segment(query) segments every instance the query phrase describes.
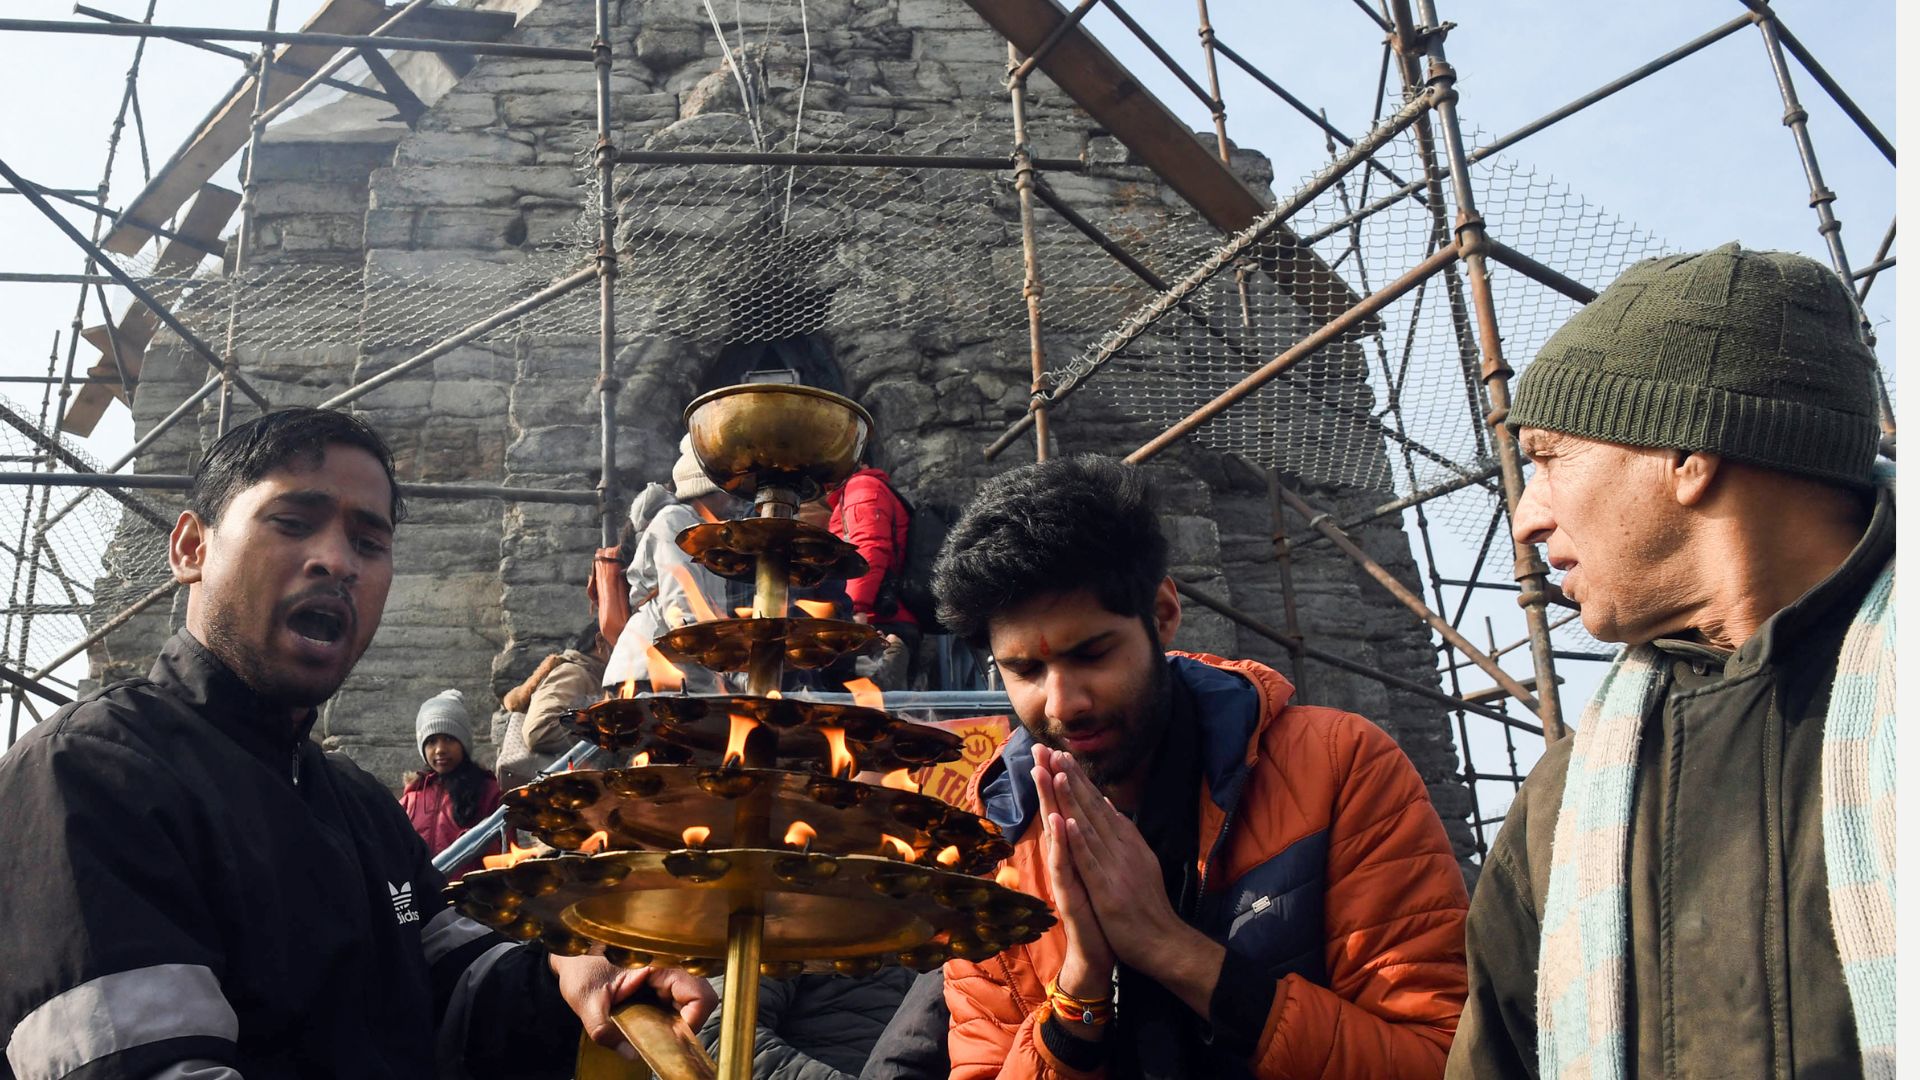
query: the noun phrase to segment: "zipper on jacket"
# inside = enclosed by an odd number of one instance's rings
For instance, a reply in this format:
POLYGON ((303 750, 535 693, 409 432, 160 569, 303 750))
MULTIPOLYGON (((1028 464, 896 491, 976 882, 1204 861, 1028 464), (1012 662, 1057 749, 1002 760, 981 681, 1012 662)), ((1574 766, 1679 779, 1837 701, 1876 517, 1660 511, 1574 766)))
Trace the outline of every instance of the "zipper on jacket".
POLYGON ((297 787, 301 778, 301 765, 299 749, 297 745, 292 751, 290 763, 290 775, 292 783, 297 787))
POLYGON ((1224 810, 1221 826, 1211 847, 1200 876, 1198 893, 1195 898, 1193 917, 1197 918, 1206 894, 1206 888, 1212 869, 1224 851, 1238 809, 1241 803, 1245 779, 1244 774, 1235 784, 1230 803, 1224 810))

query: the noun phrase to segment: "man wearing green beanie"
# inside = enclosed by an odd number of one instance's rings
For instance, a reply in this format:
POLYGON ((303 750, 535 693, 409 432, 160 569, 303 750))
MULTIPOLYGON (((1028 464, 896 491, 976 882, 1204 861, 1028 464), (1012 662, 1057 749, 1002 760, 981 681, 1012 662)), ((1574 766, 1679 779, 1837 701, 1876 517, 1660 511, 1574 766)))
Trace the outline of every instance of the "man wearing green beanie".
POLYGON ((1519 378, 1508 422, 1535 468, 1512 521, 1519 540, 1542 544, 1590 633, 1625 646, 1569 738, 1548 747, 1508 812, 1479 882, 1468 924, 1469 996, 1451 1053, 1448 1076, 1893 1076, 1894 523, 1891 466, 1877 467, 1876 368, 1848 287, 1812 259, 1731 245, 1638 263, 1565 324, 1519 378))

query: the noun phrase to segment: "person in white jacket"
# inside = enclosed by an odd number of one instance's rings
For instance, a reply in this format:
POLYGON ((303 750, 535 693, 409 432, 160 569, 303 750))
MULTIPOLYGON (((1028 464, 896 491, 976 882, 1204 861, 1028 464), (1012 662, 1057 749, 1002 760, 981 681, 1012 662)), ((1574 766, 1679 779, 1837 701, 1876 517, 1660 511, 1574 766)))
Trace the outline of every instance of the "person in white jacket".
MULTIPOLYGON (((694 562, 676 543, 679 533, 702 522, 728 520, 739 513, 742 501, 723 491, 708 478, 691 449, 690 437, 683 436, 672 476, 673 488, 652 482, 634 499, 629 518, 640 536, 633 560, 627 570, 631 615, 608 662, 602 685, 617 686, 631 680, 648 681, 647 649, 662 633, 690 622, 728 616, 726 581, 694 562)), ((687 689, 697 692, 718 692, 721 677, 694 664, 676 663, 687 676, 687 689)))

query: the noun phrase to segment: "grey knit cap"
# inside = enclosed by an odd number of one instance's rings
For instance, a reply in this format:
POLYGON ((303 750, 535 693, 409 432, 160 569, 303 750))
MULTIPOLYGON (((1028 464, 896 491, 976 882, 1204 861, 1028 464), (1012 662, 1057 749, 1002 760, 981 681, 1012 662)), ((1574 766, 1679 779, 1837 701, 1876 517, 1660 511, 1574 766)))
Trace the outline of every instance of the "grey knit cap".
POLYGON ((1518 379, 1507 425, 1552 430, 1625 445, 1710 452, 1761 466, 1854 486, 1868 486, 1879 443, 1874 354, 1860 337, 1858 312, 1849 291, 1832 271, 1811 259, 1787 252, 1749 251, 1732 242, 1709 251, 1646 260, 1630 268, 1551 337, 1518 379))
POLYGON ((415 730, 415 743, 425 760, 424 745, 429 738, 438 734, 450 735, 459 741, 471 757, 472 740, 468 711, 460 691, 449 688, 422 703, 416 715, 415 730))
POLYGON ((679 446, 680 454, 673 468, 674 495, 683 501, 719 491, 719 487, 708 477, 692 448, 690 434, 682 437, 679 446))

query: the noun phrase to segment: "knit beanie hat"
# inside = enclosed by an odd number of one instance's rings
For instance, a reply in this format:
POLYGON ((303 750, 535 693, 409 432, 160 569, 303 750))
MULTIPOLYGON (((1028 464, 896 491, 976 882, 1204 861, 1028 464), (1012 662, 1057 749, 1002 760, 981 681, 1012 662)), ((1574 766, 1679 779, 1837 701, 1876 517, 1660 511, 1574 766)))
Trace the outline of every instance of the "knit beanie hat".
POLYGON ((1518 379, 1507 423, 1633 446, 1710 452, 1765 467, 1853 486, 1868 487, 1879 444, 1874 355, 1860 336, 1856 304, 1836 274, 1812 259, 1786 252, 1748 251, 1732 242, 1707 252, 1664 257, 1637 263, 1554 333, 1518 379))
POLYGON ((424 744, 432 736, 440 734, 450 735, 459 741, 470 755, 472 742, 468 713, 461 692, 456 689, 447 689, 425 701, 417 712, 415 726, 415 743, 425 760, 424 744))
POLYGON ((721 490, 708 476, 693 451, 690 434, 682 437, 679 445, 680 455, 673 468, 674 495, 684 501, 721 490))

